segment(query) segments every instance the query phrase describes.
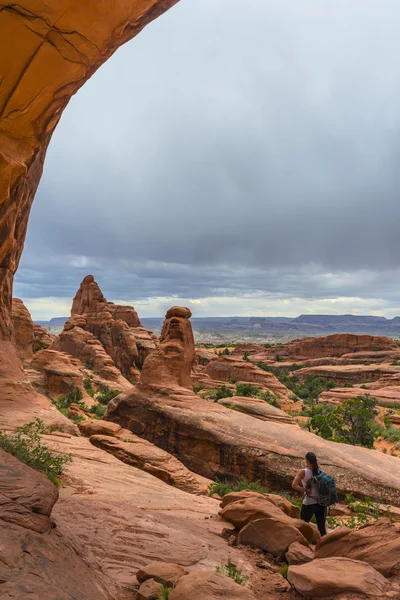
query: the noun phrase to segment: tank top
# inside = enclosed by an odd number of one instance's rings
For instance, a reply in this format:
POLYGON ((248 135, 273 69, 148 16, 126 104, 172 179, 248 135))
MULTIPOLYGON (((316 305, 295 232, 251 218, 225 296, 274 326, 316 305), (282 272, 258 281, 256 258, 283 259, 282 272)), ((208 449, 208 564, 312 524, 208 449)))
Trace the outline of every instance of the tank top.
MULTIPOLYGON (((303 504, 306 505, 318 504, 319 493, 319 489, 317 484, 313 483, 310 491, 309 489, 310 496, 306 495, 303 500, 303 504)), ((306 484, 313 476, 311 469, 305 467, 305 476, 302 482, 303 487, 306 488, 306 484)))

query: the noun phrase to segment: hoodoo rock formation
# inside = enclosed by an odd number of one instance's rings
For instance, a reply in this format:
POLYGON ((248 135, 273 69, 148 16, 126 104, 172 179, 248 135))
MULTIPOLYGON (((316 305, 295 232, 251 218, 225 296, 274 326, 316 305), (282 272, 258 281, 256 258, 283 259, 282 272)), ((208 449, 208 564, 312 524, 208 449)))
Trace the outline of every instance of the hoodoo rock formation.
POLYGON ((208 478, 245 476, 250 480, 259 480, 268 484, 289 485, 296 471, 302 467, 305 455, 311 446, 319 457, 321 464, 336 478, 341 491, 369 496, 392 504, 400 504, 400 478, 397 474, 397 458, 359 447, 353 447, 331 442, 290 424, 271 421, 264 421, 203 399, 191 392, 187 374, 194 358, 194 349, 189 318, 173 316, 166 320, 160 345, 145 362, 139 383, 133 390, 120 395, 109 403, 106 418, 143 437, 165 450, 172 453, 191 470, 208 478))
POLYGON ((109 368, 115 366, 127 378, 136 380, 145 359, 155 348, 158 342, 157 337, 142 327, 138 316, 133 307, 117 305, 111 302, 107 302, 92 275, 88 275, 83 280, 73 302, 70 319, 65 323, 64 329, 54 344, 54 348, 68 353, 92 364, 97 362, 103 372, 103 376, 107 379, 115 379, 109 368), (104 356, 99 356, 98 348, 94 348, 96 340, 100 342, 105 351, 112 358, 112 363, 105 363, 104 356))
POLYGON ((12 317, 14 332, 14 337, 18 352, 22 360, 24 360, 31 358, 33 353, 34 331, 34 326, 29 312, 22 301, 17 298, 12 298, 12 317))

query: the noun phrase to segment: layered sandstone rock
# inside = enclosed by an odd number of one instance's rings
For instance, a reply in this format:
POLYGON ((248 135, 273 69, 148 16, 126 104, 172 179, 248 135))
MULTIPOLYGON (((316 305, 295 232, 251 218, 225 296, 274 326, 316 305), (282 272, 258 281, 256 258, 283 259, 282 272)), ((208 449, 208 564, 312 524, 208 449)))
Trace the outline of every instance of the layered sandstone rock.
POLYGON ((303 338, 295 340, 287 344, 275 346, 265 350, 264 354, 273 360, 278 356, 282 360, 287 360, 300 362, 309 359, 329 357, 339 357, 346 354, 362 352, 367 352, 398 351, 396 343, 389 338, 382 336, 361 335, 347 334, 335 334, 324 337, 319 337, 303 338))
POLYGON ((55 340, 57 336, 48 332, 45 328, 38 324, 34 323, 33 326, 33 332, 34 336, 33 343, 33 354, 40 350, 49 348, 55 340))
POLYGON ((104 378, 115 382, 118 378, 112 367, 116 367, 125 377, 136 381, 145 358, 154 350, 158 342, 156 336, 141 326, 138 316, 133 307, 117 305, 111 302, 107 302, 92 275, 88 275, 83 280, 73 302, 71 313, 71 317, 67 322, 54 347, 78 357, 83 361, 93 364, 97 362, 98 366, 102 371, 104 378), (112 360, 107 362, 102 351, 97 347, 100 342, 105 352, 112 360))
POLYGON ((191 312, 183 307, 174 307, 167 312, 161 334, 159 347, 149 355, 144 366, 139 385, 141 389, 166 390, 180 388, 192 389, 191 373, 195 360, 194 340, 190 320, 191 312))
POLYGON ((232 397, 224 398, 218 401, 218 403, 229 408, 232 408, 239 411, 264 421, 272 421, 296 425, 295 419, 282 410, 271 405, 265 400, 255 398, 247 397, 234 396, 232 397))
POLYGON ((324 379, 333 381, 338 384, 351 383, 360 384, 367 382, 377 381, 386 376, 400 375, 400 366, 395 366, 388 364, 382 364, 378 365, 346 365, 334 366, 330 365, 311 367, 297 370, 296 375, 301 381, 309 377, 321 377, 324 379))
POLYGON ((36 352, 32 361, 31 366, 42 373, 43 379, 41 386, 45 393, 53 398, 67 394, 72 389, 77 388, 81 391, 86 400, 91 401, 83 387, 83 377, 81 372, 77 366, 73 364, 68 354, 49 349, 36 352))
POLYGON ((315 560, 306 564, 289 567, 288 580, 303 596, 314 598, 326 598, 346 593, 355 593, 357 598, 373 598, 377 600, 385 596, 390 586, 388 581, 379 573, 366 563, 344 558, 332 558, 315 560))
POLYGON ((34 331, 34 326, 29 312, 22 301, 17 298, 12 298, 12 317, 14 332, 14 338, 18 352, 22 360, 26 360, 31 358, 33 353, 34 331))
POLYGON ((212 379, 217 381, 232 382, 245 382, 254 384, 270 391, 280 399, 286 400, 290 397, 291 393, 273 374, 265 371, 254 365, 250 362, 241 360, 231 356, 220 356, 209 362, 204 371, 212 379))
POLYGON ((270 421, 263 421, 202 399, 190 391, 188 378, 194 355, 194 351, 189 320, 181 317, 171 317, 181 322, 172 327, 167 323, 159 348, 146 360, 139 384, 130 392, 122 394, 109 403, 106 418, 143 437, 168 452, 172 453, 191 470, 208 478, 244 476, 250 480, 259 480, 268 485, 290 485, 295 473, 303 466, 305 454, 312 448, 319 457, 321 466, 336 478, 340 492, 350 492, 375 498, 392 505, 400 505, 400 478, 397 474, 397 458, 359 447, 353 447, 350 454, 346 445, 330 442, 292 425, 270 421))
POLYGON ((110 384, 113 389, 117 389, 123 391, 131 388, 131 384, 121 373, 119 369, 115 366, 114 362, 98 339, 88 331, 86 331, 78 324, 74 325, 74 320, 70 318, 63 330, 51 346, 51 349, 63 352, 81 361, 82 365, 90 370, 93 376, 94 381, 97 385, 106 384, 110 384))

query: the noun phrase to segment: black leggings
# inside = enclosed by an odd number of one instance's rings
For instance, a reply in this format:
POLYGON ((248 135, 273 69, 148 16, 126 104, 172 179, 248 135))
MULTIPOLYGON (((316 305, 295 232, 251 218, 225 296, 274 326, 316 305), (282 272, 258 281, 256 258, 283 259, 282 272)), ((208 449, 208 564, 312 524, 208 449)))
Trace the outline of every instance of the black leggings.
POLYGON ((322 505, 318 504, 305 505, 303 504, 301 509, 300 518, 304 521, 309 523, 312 518, 314 514, 316 519, 318 529, 321 535, 322 536, 326 535, 326 528, 325 524, 326 514, 326 507, 322 505))

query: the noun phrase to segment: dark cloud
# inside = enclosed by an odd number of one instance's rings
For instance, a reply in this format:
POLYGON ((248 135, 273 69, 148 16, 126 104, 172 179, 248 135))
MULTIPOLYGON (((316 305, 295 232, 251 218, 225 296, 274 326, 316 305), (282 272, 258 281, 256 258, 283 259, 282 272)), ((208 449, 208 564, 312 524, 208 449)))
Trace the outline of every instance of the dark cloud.
POLYGON ((396 0, 337 0, 293 2, 289 0, 253 0, 245 4, 240 0, 184 0, 114 55, 71 102, 52 140, 42 181, 32 213, 26 248, 16 280, 16 293, 25 298, 72 297, 83 275, 92 271, 110 298, 135 299, 174 295, 185 298, 263 294, 268 298, 285 297, 316 298, 352 297, 381 299, 383 306, 397 306, 395 276, 400 251, 398 190, 399 186, 400 69, 397 64, 400 6, 396 0))

